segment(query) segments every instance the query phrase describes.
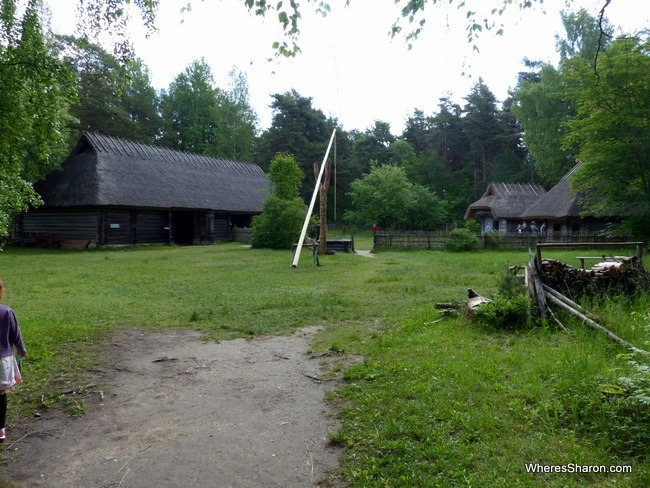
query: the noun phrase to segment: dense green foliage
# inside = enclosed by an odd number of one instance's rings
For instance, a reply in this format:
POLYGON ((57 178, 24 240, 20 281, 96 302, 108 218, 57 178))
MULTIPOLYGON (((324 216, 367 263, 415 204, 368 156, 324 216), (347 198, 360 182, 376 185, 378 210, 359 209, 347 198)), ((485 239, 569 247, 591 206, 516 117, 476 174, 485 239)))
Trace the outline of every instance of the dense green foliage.
POLYGON ((298 197, 303 173, 292 155, 285 153, 278 153, 273 159, 269 168, 269 178, 271 182, 271 192, 263 204, 262 214, 255 216, 252 223, 252 244, 253 248, 290 249, 292 244, 297 240, 304 222, 307 210, 305 203, 298 197))
POLYGON ((273 115, 271 126, 260 135, 255 161, 265 170, 274 156, 281 152, 292 154, 295 158, 304 175, 301 185, 301 197, 308 202, 314 188, 313 165, 321 162, 325 154, 332 130, 336 127, 335 121, 326 118, 322 111, 313 107, 311 98, 303 97, 294 90, 281 94, 274 94, 272 103, 273 115))
POLYGON ((406 174, 404 168, 391 165, 373 167, 370 172, 352 183, 350 193, 353 209, 346 214, 346 221, 354 225, 370 227, 376 224, 383 229, 411 229, 432 230, 438 228, 446 219, 439 200, 433 193, 423 186, 411 183, 406 174))
POLYGON ((536 76, 523 77, 515 93, 516 103, 513 110, 521 121, 524 131, 524 140, 534 161, 538 173, 550 184, 580 161, 582 165, 570 181, 574 189, 581 194, 581 203, 585 213, 619 223, 610 232, 644 240, 650 239, 650 174, 646 163, 650 158, 649 132, 650 120, 650 68, 648 32, 614 38, 610 35, 613 30, 607 23, 603 25, 582 10, 577 13, 563 15, 566 37, 558 42, 558 49, 562 57, 558 67, 543 65, 536 76))
POLYGON ((577 159, 584 163, 573 180, 576 190, 584 192, 583 205, 591 214, 611 219, 623 218, 617 233, 643 239, 650 238, 650 139, 650 38, 622 37, 613 41, 594 67, 577 59, 565 66, 565 75, 576 88, 572 93, 577 103, 578 115, 567 124, 570 130, 567 142, 578 147, 577 159))
POLYGON ((306 207, 300 198, 284 199, 272 194, 265 200, 261 214, 253 218, 252 227, 253 231, 251 243, 254 248, 285 249, 290 249, 292 244, 298 240, 306 212, 306 207))
POLYGON ((446 249, 457 252, 469 251, 478 249, 480 242, 477 236, 477 233, 465 228, 460 229, 456 229, 450 232, 446 245, 446 249))
POLYGON ((521 294, 516 296, 508 297, 497 295, 492 302, 483 304, 475 309, 472 318, 483 325, 487 327, 499 330, 507 330, 526 329, 531 325, 530 309, 531 305, 530 297, 526 294, 521 294))
MULTIPOLYGON (((9 249, 0 254, 1 276, 8 288, 6 303, 16 310, 30 353, 24 364, 27 380, 11 399, 10 425, 30 419, 35 409, 58 408, 69 397, 57 393, 88 385, 87 371, 99 360, 96 352, 117 328, 134 328, 137 335, 145 331, 184 328, 200 330, 215 339, 291 332, 308 325, 324 326, 311 353, 328 360, 332 374, 341 374, 344 381, 330 397, 343 425, 330 439, 343 447, 340 475, 349 486, 404 487, 492 486, 557 487, 602 486, 647 486, 649 420, 647 358, 631 356, 604 336, 560 314, 568 332, 545 327, 511 331, 489 329, 473 321, 442 317, 432 304, 463 299, 469 286, 488 298, 498 290, 506 264, 524 264, 529 258, 527 251, 454 253, 432 252, 384 252, 371 259, 347 252, 321 258, 321 267, 308 264, 290 268, 290 251, 253 250, 234 244, 194 247, 152 247, 84 251, 9 249), (631 465, 632 473, 528 473, 526 463, 548 465, 631 465), (350 357, 364 357, 350 368, 350 357)), ((642 348, 650 344, 650 295, 638 292, 635 297, 612 298, 584 304, 600 315, 615 333, 642 348)), ((549 256, 568 262, 575 259, 576 251, 555 251, 549 256)), ((359 233, 356 240, 360 250, 371 247, 371 236, 359 233)), ((83 395, 75 395, 77 413, 83 409, 83 395)))
POLYGON ((68 109, 72 96, 71 86, 72 80, 68 72, 54 54, 52 45, 43 32, 38 12, 39 1, 29 0, 22 15, 13 0, 3 0, 0 4, 0 214, 0 239, 7 235, 12 217, 16 214, 38 204, 40 200, 31 187, 31 183, 51 171, 65 154, 66 135, 65 126, 69 117, 68 109))

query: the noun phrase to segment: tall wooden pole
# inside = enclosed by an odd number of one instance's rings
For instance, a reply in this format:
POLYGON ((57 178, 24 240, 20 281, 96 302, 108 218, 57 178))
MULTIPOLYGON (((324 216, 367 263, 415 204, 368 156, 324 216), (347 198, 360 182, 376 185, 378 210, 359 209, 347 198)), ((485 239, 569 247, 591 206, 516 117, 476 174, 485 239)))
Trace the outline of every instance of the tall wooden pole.
POLYGON ((335 139, 334 144, 334 200, 333 217, 333 221, 335 225, 337 222, 337 142, 335 139))
POLYGON ((313 194, 310 203, 303 226, 291 266, 295 268, 297 266, 309 223, 315 204, 315 201, 319 191, 320 183, 322 179, 326 165, 326 162, 336 134, 336 129, 334 129, 332 133, 324 159, 320 169, 320 173, 317 179, 313 194))
MULTIPOLYGON (((330 165, 326 162, 326 167, 323 180, 321 183, 319 191, 320 195, 319 202, 320 206, 319 210, 320 220, 320 238, 319 251, 321 255, 326 255, 327 251, 327 220, 328 194, 330 183, 330 165)), ((319 168, 317 163, 314 163, 314 173, 316 179, 319 172, 319 168)))

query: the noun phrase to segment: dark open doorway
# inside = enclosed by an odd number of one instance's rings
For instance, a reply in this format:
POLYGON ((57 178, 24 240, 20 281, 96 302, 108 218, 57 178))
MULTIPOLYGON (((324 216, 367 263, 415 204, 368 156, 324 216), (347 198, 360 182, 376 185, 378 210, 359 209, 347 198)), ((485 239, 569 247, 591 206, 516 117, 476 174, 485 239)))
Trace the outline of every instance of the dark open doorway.
POLYGON ((172 211, 172 238, 174 243, 180 245, 190 245, 194 243, 195 237, 195 213, 192 211, 172 211))

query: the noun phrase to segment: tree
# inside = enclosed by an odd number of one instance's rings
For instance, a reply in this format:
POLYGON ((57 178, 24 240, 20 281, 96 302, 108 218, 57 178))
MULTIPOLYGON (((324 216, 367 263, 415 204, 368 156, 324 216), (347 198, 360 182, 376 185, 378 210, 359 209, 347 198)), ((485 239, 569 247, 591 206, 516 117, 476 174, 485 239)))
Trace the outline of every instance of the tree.
POLYGON ((161 143, 178 150, 213 156, 217 156, 215 148, 215 139, 217 100, 213 86, 214 80, 211 69, 204 59, 193 62, 173 80, 167 92, 162 94, 161 107, 162 115, 165 122, 165 127, 161 143))
POLYGON ((351 184, 352 209, 346 213, 346 219, 351 223, 362 226, 370 226, 376 223, 380 228, 389 229, 430 229, 443 222, 443 213, 438 199, 428 190, 420 185, 413 184, 409 181, 404 168, 392 165, 374 165, 370 172, 351 184))
POLYGON ((561 143, 567 135, 565 123, 575 115, 575 106, 566 93, 561 73, 551 65, 544 65, 539 72, 539 81, 521 81, 513 94, 515 101, 511 109, 523 127, 523 141, 532 158, 536 172, 539 176, 541 183, 551 186, 558 182, 570 169, 575 163, 574 152, 561 143))
POLYGON ((576 102, 568 86, 569 80, 563 73, 563 66, 572 59, 578 59, 587 64, 592 64, 598 50, 607 46, 600 40, 601 24, 608 39, 613 29, 608 24, 591 17, 582 9, 574 14, 561 13, 566 36, 557 38, 557 49, 561 56, 560 66, 556 68, 548 64, 528 63, 539 68, 534 77, 529 74, 520 75, 519 83, 513 94, 514 102, 512 110, 522 126, 524 144, 532 156, 534 167, 542 183, 550 186, 560 180, 575 164, 575 149, 563 143, 567 135, 567 122, 576 116, 576 102))
POLYGON ((466 136, 469 143, 469 150, 467 163, 472 166, 474 185, 474 198, 478 198, 491 178, 492 167, 496 154, 501 150, 499 138, 502 132, 498 118, 497 98, 480 79, 472 88, 469 94, 465 99, 467 103, 464 108, 464 127, 466 136))
POLYGON ((573 99, 577 101, 577 116, 568 123, 567 145, 578 147, 577 158, 583 165, 572 180, 572 186, 583 195, 582 204, 586 213, 607 218, 623 218, 616 232, 646 240, 650 238, 650 39, 646 34, 646 38, 630 37, 621 37, 612 42, 595 67, 581 59, 575 59, 566 64, 564 73, 571 81, 573 99))
POLYGON ((307 209, 305 205, 298 195, 301 181, 303 176, 302 172, 293 156, 285 153, 279 153, 273 159, 270 165, 268 175, 272 185, 270 194, 265 201, 261 214, 253 218, 252 227, 252 248, 289 249, 299 236, 307 209))
POLYGON ((54 55, 51 44, 43 33, 38 10, 39 4, 38 0, 29 0, 21 17, 14 1, 4 0, 0 12, 0 112, 0 237, 7 236, 12 217, 16 214, 38 204, 40 200, 30 184, 41 178, 57 165, 66 148, 68 115, 67 108, 73 97, 72 78, 69 72, 54 55))
POLYGON ((128 113, 120 99, 120 94, 127 86, 127 74, 125 66, 119 64, 118 60, 98 44, 91 43, 85 38, 79 38, 68 36, 60 36, 59 41, 60 55, 70 70, 76 73, 77 85, 77 102, 70 107, 70 111, 76 120, 70 125, 75 133, 74 142, 78 139, 83 131, 99 131, 105 134, 117 137, 130 138, 132 134, 137 133, 139 129, 136 122, 130 118, 128 113))
POLYGON ((132 133, 127 136, 128 138, 150 144, 156 142, 162 133, 162 121, 159 111, 159 99, 156 91, 151 84, 151 76, 149 70, 140 59, 135 59, 126 63, 126 85, 121 94, 120 101, 129 118, 134 124, 132 133))
POLYGON ((228 91, 217 90, 216 94, 217 98, 215 138, 216 152, 224 156, 239 160, 253 161, 256 144, 257 126, 257 115, 250 105, 248 86, 246 74, 234 68, 229 74, 230 84, 228 91))
POLYGON ((368 129, 356 138, 352 156, 354 157, 365 173, 370 170, 370 161, 380 164, 389 164, 391 157, 390 146, 396 140, 390 131, 390 124, 382 121, 375 121, 373 127, 368 129))
MULTIPOLYGON (((271 126, 261 136, 255 161, 264 169, 273 156, 278 153, 287 153, 292 155, 298 163, 304 175, 312 174, 313 163, 322 161, 333 129, 336 125, 335 121, 326 118, 323 112, 312 107, 312 98, 302 97, 295 89, 283 94, 275 94, 271 106, 273 110, 273 116, 271 126)), ((302 182, 302 196, 306 201, 313 192, 314 182, 310 179, 302 182)))

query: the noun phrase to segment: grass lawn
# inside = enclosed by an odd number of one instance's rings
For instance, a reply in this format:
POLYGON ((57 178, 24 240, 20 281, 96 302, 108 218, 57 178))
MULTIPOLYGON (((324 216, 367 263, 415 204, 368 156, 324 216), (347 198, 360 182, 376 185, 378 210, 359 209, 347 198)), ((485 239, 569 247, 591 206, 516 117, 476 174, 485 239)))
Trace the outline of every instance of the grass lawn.
MULTIPOLYGON (((190 328, 204 331, 214 340, 261 334, 280 334, 311 325, 326 325, 314 346, 315 352, 363 354, 365 361, 344 371, 344 385, 329 398, 340 410, 343 427, 331 440, 345 448, 341 476, 353 486, 558 486, 650 486, 650 471, 645 464, 650 432, 648 404, 633 401, 619 378, 634 370, 624 349, 591 330, 561 315, 570 332, 544 327, 526 331, 494 331, 458 317, 442 320, 433 303, 463 300, 468 287, 488 296, 496 292, 507 265, 527 263, 528 252, 380 252, 374 260, 347 253, 321 257, 321 267, 314 267, 307 253, 293 270, 290 252, 254 250, 234 243, 199 247, 151 247, 82 251, 7 249, 0 253, 0 276, 8 290, 5 300, 17 313, 30 354, 24 366, 29 380, 12 399, 9 423, 28 417, 33 409, 62 402, 58 393, 84 384, 84 372, 95 362, 94 345, 115 327, 138 327, 154 329, 190 328), (632 465, 632 473, 585 473, 585 465, 632 465), (526 463, 560 467, 579 472, 544 474, 527 473, 526 463)), ((642 293, 633 299, 599 299, 590 305, 618 335, 644 349, 650 349, 650 298, 642 293)), ((577 266, 575 251, 554 251, 552 256, 577 266)), ((355 235, 356 249, 371 249, 371 235, 355 235)))

